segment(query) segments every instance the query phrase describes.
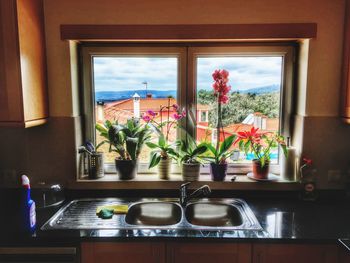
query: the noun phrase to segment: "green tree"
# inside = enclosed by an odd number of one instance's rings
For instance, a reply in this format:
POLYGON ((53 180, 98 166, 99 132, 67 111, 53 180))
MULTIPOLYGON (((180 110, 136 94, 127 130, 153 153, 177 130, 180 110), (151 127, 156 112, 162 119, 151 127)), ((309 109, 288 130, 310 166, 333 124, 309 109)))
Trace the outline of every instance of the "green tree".
MULTIPOLYGON (((271 118, 279 118, 279 102, 280 94, 279 92, 262 94, 254 94, 246 93, 232 92, 230 95, 230 99, 228 104, 224 105, 222 109, 223 123, 224 127, 234 123, 240 123, 250 114, 255 112, 259 112, 271 118)), ((216 106, 217 108, 216 99, 214 96, 212 91, 200 90, 198 92, 198 103, 206 105, 211 105, 213 108, 209 112, 209 121, 214 127, 217 121, 216 111, 217 113, 216 106)))

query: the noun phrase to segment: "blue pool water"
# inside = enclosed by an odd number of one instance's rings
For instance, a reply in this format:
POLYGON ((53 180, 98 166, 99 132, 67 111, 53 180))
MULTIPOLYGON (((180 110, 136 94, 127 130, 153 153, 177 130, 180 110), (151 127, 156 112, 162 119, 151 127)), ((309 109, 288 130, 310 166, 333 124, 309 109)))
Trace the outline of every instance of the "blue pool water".
MULTIPOLYGON (((270 155, 270 159, 273 160, 277 160, 278 158, 278 153, 271 153, 270 155)), ((246 155, 246 159, 249 160, 253 160, 255 157, 253 153, 250 153, 246 155)))

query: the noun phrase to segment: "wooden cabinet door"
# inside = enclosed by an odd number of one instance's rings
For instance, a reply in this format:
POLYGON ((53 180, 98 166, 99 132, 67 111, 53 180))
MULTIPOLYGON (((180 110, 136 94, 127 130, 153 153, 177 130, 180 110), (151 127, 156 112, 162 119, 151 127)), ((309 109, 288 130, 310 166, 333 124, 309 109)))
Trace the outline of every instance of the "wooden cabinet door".
POLYGON ((339 250, 339 263, 349 263, 350 261, 350 251, 343 247, 340 247, 339 250))
POLYGON ((116 242, 86 242, 81 244, 81 263, 118 263, 122 262, 133 263, 165 263, 165 245, 161 243, 147 242, 124 242, 120 243, 116 242))
POLYGON ((346 0, 345 3, 346 4, 345 9, 346 9, 345 14, 345 27, 344 31, 343 58, 342 81, 342 107, 343 107, 342 112, 342 116, 344 121, 348 123, 350 123, 350 0, 346 0))
POLYGON ((200 243, 178 242, 176 243, 169 243, 167 246, 167 263, 193 263, 197 262, 204 263, 211 263, 215 262, 226 263, 251 263, 251 244, 227 243, 200 243))
POLYGON ((1 0, 0 3, 0 126, 11 127, 27 127, 36 126, 47 122, 48 114, 47 82, 46 67, 45 39, 44 24, 43 0, 1 0))
POLYGON ((335 263, 339 261, 338 256, 338 250, 337 246, 333 245, 308 245, 304 244, 300 245, 292 244, 253 244, 253 263, 335 263))

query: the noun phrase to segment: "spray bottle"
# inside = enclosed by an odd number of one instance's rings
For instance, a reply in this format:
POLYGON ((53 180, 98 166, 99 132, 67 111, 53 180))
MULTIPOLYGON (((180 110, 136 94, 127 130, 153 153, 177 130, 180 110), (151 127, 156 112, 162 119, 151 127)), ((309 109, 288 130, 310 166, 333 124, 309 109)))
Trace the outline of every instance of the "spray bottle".
POLYGON ((22 175, 21 180, 22 178, 22 193, 21 204, 22 212, 21 210, 22 222, 22 228, 24 232, 30 233, 34 233, 36 226, 36 208, 35 203, 31 198, 31 194, 30 183, 29 179, 26 175, 22 175))

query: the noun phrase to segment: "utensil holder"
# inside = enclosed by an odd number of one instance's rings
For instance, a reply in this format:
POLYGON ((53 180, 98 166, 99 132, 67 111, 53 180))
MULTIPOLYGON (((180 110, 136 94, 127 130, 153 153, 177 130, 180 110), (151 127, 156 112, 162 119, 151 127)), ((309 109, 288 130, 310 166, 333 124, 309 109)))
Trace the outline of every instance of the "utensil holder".
POLYGON ((104 157, 102 152, 96 152, 88 155, 88 173, 89 179, 96 179, 100 178, 104 176, 104 157))

